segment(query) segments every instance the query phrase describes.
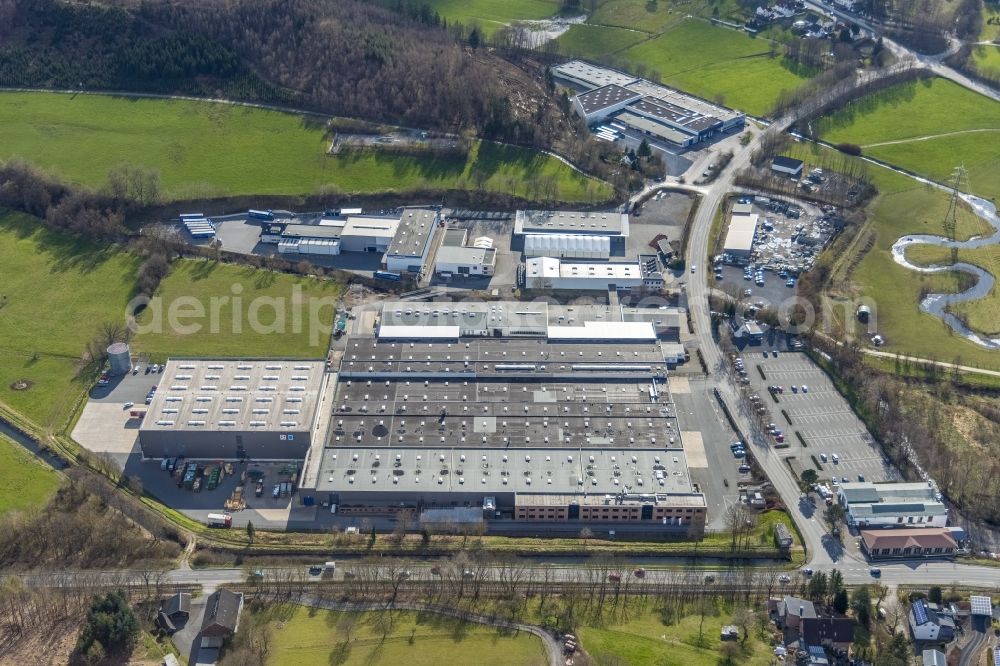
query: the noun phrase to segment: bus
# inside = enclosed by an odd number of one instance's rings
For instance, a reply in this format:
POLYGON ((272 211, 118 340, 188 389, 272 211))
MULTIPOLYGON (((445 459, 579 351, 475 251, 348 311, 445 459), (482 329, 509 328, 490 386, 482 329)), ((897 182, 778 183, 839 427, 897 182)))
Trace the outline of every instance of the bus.
POLYGON ((268 211, 250 209, 247 214, 248 218, 272 221, 274 218, 274 213, 270 210, 266 210, 268 211))
POLYGON ((401 274, 399 273, 387 271, 383 271, 375 271, 373 275, 374 279, 379 279, 393 281, 397 281, 397 282, 401 280, 401 274))

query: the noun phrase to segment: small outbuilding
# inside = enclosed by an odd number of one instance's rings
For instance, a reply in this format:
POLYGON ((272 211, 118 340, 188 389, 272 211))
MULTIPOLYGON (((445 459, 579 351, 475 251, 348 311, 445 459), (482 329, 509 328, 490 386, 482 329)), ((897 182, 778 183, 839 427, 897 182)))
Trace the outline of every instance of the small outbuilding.
POLYGON ((793 178, 801 178, 803 171, 804 163, 800 160, 784 156, 777 156, 772 159, 771 169, 773 172, 793 178))

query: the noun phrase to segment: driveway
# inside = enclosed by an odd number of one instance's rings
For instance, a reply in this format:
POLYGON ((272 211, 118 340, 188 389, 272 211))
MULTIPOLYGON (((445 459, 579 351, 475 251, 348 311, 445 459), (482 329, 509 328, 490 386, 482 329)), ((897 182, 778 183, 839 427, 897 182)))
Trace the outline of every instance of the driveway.
POLYGON ((200 649, 200 628, 203 621, 208 593, 192 599, 190 615, 186 624, 171 636, 172 640, 179 653, 186 656, 189 666, 212 665, 218 661, 219 653, 218 649, 200 649))

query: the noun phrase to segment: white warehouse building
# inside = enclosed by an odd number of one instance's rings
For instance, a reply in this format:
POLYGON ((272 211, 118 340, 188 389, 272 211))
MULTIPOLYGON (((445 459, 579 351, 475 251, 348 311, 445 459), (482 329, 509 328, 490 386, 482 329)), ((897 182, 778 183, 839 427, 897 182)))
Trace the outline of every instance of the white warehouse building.
POLYGON ((434 209, 406 208, 403 212, 397 228, 383 259, 383 267, 388 271, 418 274, 424 271, 432 245, 432 241, 437 231, 440 220, 440 213, 434 209))
POLYGON ((525 263, 525 287, 529 289, 560 290, 595 290, 606 291, 613 286, 618 289, 629 289, 643 286, 643 276, 639 262, 621 263, 606 263, 564 262, 554 257, 536 257, 528 259, 525 263))
POLYGON ((744 260, 749 260, 751 256, 759 218, 757 214, 739 215, 734 214, 731 218, 727 234, 724 242, 723 251, 735 259, 744 260))
POLYGON ((891 483, 849 482, 841 484, 838 492, 839 500, 846 510, 849 524, 862 527, 947 527, 948 512, 935 488, 925 482, 891 483))
POLYGON ((398 217, 381 217, 349 216, 341 227, 340 235, 343 252, 365 252, 386 253, 397 231, 400 221, 398 217))
POLYGON ((592 259, 609 259, 611 251, 611 240, 609 236, 596 236, 577 234, 527 234, 523 237, 525 241, 524 252, 526 257, 545 257, 592 259))

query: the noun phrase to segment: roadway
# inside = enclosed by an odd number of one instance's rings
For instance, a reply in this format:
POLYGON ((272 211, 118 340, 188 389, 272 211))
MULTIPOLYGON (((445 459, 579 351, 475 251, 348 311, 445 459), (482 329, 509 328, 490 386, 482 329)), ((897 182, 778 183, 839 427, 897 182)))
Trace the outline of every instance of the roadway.
MULTIPOLYGON (((178 569, 163 571, 50 572, 15 574, 25 585, 31 587, 143 587, 157 584, 200 588, 206 594, 220 587, 247 583, 250 567, 228 567, 224 568, 178 569)), ((839 562, 845 582, 854 585, 878 581, 890 587, 902 585, 925 587, 932 585, 950 586, 955 583, 972 588, 1000 591, 1000 568, 965 565, 945 561, 880 564, 881 576, 877 579, 871 576, 868 565, 862 562, 839 562)), ((780 569, 664 568, 645 566, 643 581, 650 585, 666 584, 697 589, 710 584, 743 590, 770 584, 778 591, 794 593, 805 576, 789 570, 787 582, 779 581, 780 569)), ((627 577, 637 567, 625 560, 613 560, 602 566, 567 564, 520 563, 506 566, 485 564, 471 560, 468 574, 483 583, 511 580, 512 568, 525 572, 517 579, 537 585, 544 580, 554 584, 587 583, 615 571, 627 577)), ((342 582, 348 579, 344 573, 372 576, 368 563, 343 559, 332 576, 309 575, 306 565, 260 567, 264 579, 284 583, 342 582)), ((407 585, 441 581, 432 570, 435 566, 448 567, 447 561, 407 560, 388 557, 379 578, 383 582, 403 571, 408 571, 407 585)))
MULTIPOLYGON (((691 188, 672 184, 667 186, 698 192, 703 198, 690 227, 687 244, 686 265, 697 267, 686 285, 687 302, 695 330, 695 340, 703 355, 711 381, 732 410, 735 421, 752 445, 757 461, 791 512, 809 555, 808 567, 816 571, 840 568, 849 583, 871 582, 867 561, 849 552, 827 532, 823 523, 815 514, 807 519, 798 509, 800 490, 796 480, 777 452, 769 446, 765 437, 753 427, 726 366, 724 354, 713 337, 708 300, 709 290, 706 275, 711 229, 714 216, 726 196, 734 190, 733 182, 737 173, 748 166, 753 152, 758 146, 764 133, 786 131, 800 116, 808 114, 809 109, 800 109, 778 119, 761 133, 756 133, 750 143, 736 151, 732 160, 714 182, 706 187, 691 188)), ((882 581, 888 584, 922 584, 960 582, 993 586, 1000 584, 1000 570, 945 562, 881 563, 882 581)), ((859 82, 889 75, 904 64, 858 75, 859 82)), ((639 200, 662 185, 651 185, 632 200, 639 200)), ((815 98, 812 104, 821 105, 821 100, 815 98)))
MULTIPOLYGON (((956 52, 961 45, 958 40, 950 39, 950 48, 943 53, 931 55, 920 54, 881 34, 882 43, 900 60, 914 60, 920 67, 928 69, 938 76, 951 80, 959 85, 1000 102, 1000 91, 967 76, 944 64, 945 59, 956 52)), ((882 28, 861 17, 834 7, 825 5, 814 0, 806 0, 807 7, 829 17, 856 24, 874 35, 880 35, 882 28)))

